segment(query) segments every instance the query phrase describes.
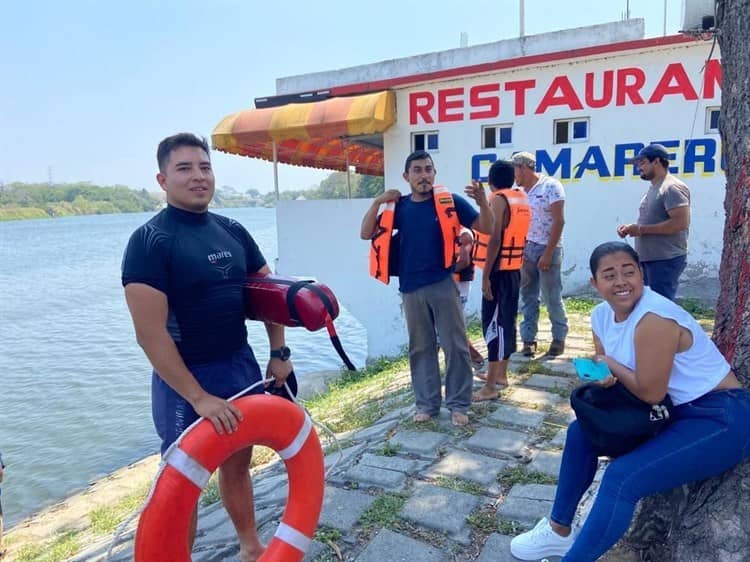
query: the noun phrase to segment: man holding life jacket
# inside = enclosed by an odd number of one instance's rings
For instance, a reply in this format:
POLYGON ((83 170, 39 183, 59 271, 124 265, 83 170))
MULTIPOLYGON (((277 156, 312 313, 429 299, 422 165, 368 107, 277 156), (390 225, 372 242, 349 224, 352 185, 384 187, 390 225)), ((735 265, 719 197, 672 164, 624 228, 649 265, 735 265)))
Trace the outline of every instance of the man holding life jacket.
POLYGON ((563 255, 562 236, 564 225, 564 212, 565 194, 562 184, 556 179, 536 172, 536 157, 528 152, 520 152, 513 155, 511 159, 515 169, 515 184, 525 189, 531 209, 531 219, 523 259, 520 291, 522 319, 520 331, 523 344, 522 355, 532 357, 537 351, 537 341, 540 295, 547 306, 553 340, 545 355, 553 357, 563 354, 568 330, 568 322, 562 298, 561 268, 563 255))
POLYGON ((493 232, 489 236, 479 234, 475 246, 475 263, 483 269, 482 282, 482 327, 488 351, 488 369, 484 386, 471 397, 474 402, 498 399, 497 384, 508 385, 507 370, 509 356, 516 351, 516 319, 518 308, 520 281, 520 272, 523 262, 523 256, 531 215, 527 195, 522 189, 513 189, 514 177, 513 163, 503 160, 497 160, 490 167, 488 181, 491 189, 490 204, 495 220, 493 232))
POLYGON ((468 424, 467 412, 471 402, 472 370, 458 290, 452 277, 461 225, 485 232, 491 232, 493 219, 483 187, 477 182, 465 188, 465 193, 479 204, 479 214, 463 197, 450 193, 444 186, 434 186, 436 171, 431 155, 425 151, 415 151, 406 160, 403 177, 410 185, 411 193, 403 196, 398 190, 389 190, 375 199, 362 221, 361 239, 371 240, 370 274, 388 284, 389 275, 398 275, 409 340, 409 355, 411 375, 416 401, 415 422, 424 422, 439 414, 441 403, 441 384, 438 358, 436 332, 439 336, 446 360, 446 402, 454 425, 460 426, 468 424), (385 210, 378 216, 380 204, 386 204, 385 210), (399 234, 392 239, 395 229, 399 234))
MULTIPOLYGON (((231 219, 207 212, 216 187, 207 142, 191 134, 181 133, 162 140, 157 151, 158 172, 156 179, 166 193, 167 207, 133 233, 126 249, 122 266, 122 280, 137 339, 152 365, 152 413, 157 432, 162 441, 161 451, 164 455, 182 432, 200 417, 208 419, 219 435, 234 433, 242 419, 242 413, 227 399, 262 379, 261 370, 248 343, 245 322, 243 285, 248 274, 270 275, 271 271, 254 240, 242 225, 231 219)), ((265 549, 259 539, 255 524, 252 483, 249 474, 252 446, 233 454, 219 468, 219 493, 238 534, 241 562, 255 562, 265 549)), ((276 378, 276 386, 281 386, 292 370, 283 326, 266 323, 271 352, 265 375, 276 378)), ((190 535, 191 546, 195 535, 197 517, 194 511, 190 535)), ((263 393, 263 385, 258 385, 249 393, 263 393)))

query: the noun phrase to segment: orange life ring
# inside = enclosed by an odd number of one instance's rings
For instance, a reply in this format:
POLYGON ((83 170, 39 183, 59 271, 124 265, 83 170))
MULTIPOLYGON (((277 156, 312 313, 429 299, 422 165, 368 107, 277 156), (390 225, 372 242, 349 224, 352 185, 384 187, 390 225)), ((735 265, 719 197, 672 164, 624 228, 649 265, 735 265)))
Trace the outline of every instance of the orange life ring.
POLYGON ((186 434, 177 447, 173 447, 164 458, 166 465, 158 477, 146 506, 141 514, 135 538, 134 557, 135 562, 190 562, 191 556, 188 546, 188 530, 192 513, 202 490, 215 470, 232 454, 251 445, 262 445, 274 449, 285 462, 289 482, 287 503, 279 527, 259 562, 301 562, 311 542, 319 519, 324 493, 324 463, 322 449, 311 420, 303 410, 287 400, 271 395, 254 395, 237 399, 234 403, 245 417, 233 434, 217 435, 211 422, 205 419, 186 434))

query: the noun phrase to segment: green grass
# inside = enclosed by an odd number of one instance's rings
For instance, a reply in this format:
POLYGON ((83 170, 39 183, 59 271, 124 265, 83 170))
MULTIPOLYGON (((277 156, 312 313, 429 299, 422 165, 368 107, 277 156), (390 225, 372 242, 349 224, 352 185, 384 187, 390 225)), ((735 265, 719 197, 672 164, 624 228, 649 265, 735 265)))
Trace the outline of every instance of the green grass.
POLYGON ((95 534, 104 535, 112 533, 116 530, 119 524, 131 514, 141 507, 147 495, 150 486, 147 485, 116 503, 114 506, 107 506, 96 508, 89 513, 90 527, 95 534))
POLYGON ((435 482, 438 486, 449 489, 474 495, 483 495, 485 492, 484 488, 478 483, 469 481, 454 477, 438 477, 435 482))
POLYGON ((552 368, 546 365, 543 365, 539 360, 531 360, 524 363, 520 363, 512 370, 516 374, 543 374, 555 376, 559 376, 559 373, 552 368))
POLYGON ((74 531, 69 531, 56 537, 51 541, 44 542, 43 544, 37 544, 24 546, 15 553, 13 560, 16 562, 63 562, 77 553, 81 549, 80 538, 80 532, 74 531))
POLYGON ((201 493, 199 502, 201 506, 208 506, 215 503, 221 499, 219 490, 217 473, 214 473, 201 493))
POLYGON ((520 523, 516 521, 510 520, 501 519, 497 521, 497 532, 503 535, 513 536, 517 535, 521 532, 526 530, 524 526, 520 523))
POLYGON ((392 382, 398 374, 408 370, 408 360, 405 356, 393 359, 382 358, 373 362, 363 370, 355 372, 345 371, 340 379, 331 384, 328 392, 305 402, 313 417, 328 425, 335 432, 342 432, 369 426, 387 412, 382 402, 393 393, 392 382))
POLYGON ((677 303, 698 320, 707 320, 714 321, 716 312, 715 310, 707 306, 697 299, 693 298, 685 298, 683 299, 677 299, 677 303))
POLYGON ((318 527, 315 533, 314 538, 316 540, 323 543, 330 542, 335 542, 341 539, 342 533, 340 530, 322 525, 318 527))
POLYGON ((467 523, 477 531, 486 534, 494 533, 497 529, 497 521, 495 515, 494 508, 490 507, 485 507, 470 514, 466 519, 467 523))
POLYGON ((508 467, 498 474, 497 481, 503 485, 509 487, 519 484, 553 484, 557 482, 557 479, 544 473, 529 471, 520 466, 508 467))
POLYGON ((564 299, 564 305, 567 312, 576 314, 589 315, 595 306, 601 302, 601 299, 597 299, 586 297, 568 297, 564 299))
POLYGON ((401 447, 400 444, 392 444, 388 440, 380 449, 376 450, 376 453, 388 457, 392 457, 396 455, 401 447))
POLYGON ((402 419, 399 425, 402 430, 423 431, 439 431, 439 426, 436 420, 433 418, 423 422, 415 422, 412 416, 402 419))
POLYGON ((376 528, 387 527, 391 525, 396 521, 399 512, 409 497, 407 494, 397 493, 387 493, 378 497, 372 504, 363 514, 360 519, 363 530, 368 532, 376 528))

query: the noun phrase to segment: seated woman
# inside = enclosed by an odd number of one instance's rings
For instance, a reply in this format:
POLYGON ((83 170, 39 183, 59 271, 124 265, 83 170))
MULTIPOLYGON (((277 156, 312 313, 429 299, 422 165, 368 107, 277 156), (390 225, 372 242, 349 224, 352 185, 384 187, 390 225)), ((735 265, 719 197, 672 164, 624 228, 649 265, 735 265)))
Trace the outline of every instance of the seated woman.
POLYGON ((610 549, 629 528, 636 504, 643 497, 720 474, 741 462, 750 452, 750 391, 742 388, 727 362, 691 315, 679 306, 644 286, 638 255, 628 244, 610 241, 597 247, 590 257, 591 283, 605 301, 592 310, 591 321, 597 358, 607 363, 612 375, 600 383, 604 385, 621 384, 645 402, 656 404, 669 394, 675 406, 671 424, 659 434, 628 453, 613 460, 605 472, 593 507, 579 534, 573 537, 571 526, 580 499, 592 482, 599 460, 575 420, 568 429, 555 499, 549 520, 545 517, 530 531, 514 538, 511 543, 511 554, 522 560, 537 560, 550 556, 563 556, 562 562, 594 561, 610 549))

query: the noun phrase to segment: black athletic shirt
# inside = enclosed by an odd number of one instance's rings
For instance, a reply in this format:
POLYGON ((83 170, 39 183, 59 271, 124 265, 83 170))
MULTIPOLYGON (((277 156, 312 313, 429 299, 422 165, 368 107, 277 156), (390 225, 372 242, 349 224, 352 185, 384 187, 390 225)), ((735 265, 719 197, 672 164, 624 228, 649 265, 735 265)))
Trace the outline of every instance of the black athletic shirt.
POLYGON ((133 232, 124 255, 122 267, 122 286, 133 282, 144 283, 162 292, 167 296, 169 308, 167 328, 186 364, 203 363, 225 358, 247 342, 247 331, 245 326, 243 284, 248 273, 254 273, 264 266, 266 262, 253 238, 237 221, 211 213, 193 213, 169 206, 133 232))

